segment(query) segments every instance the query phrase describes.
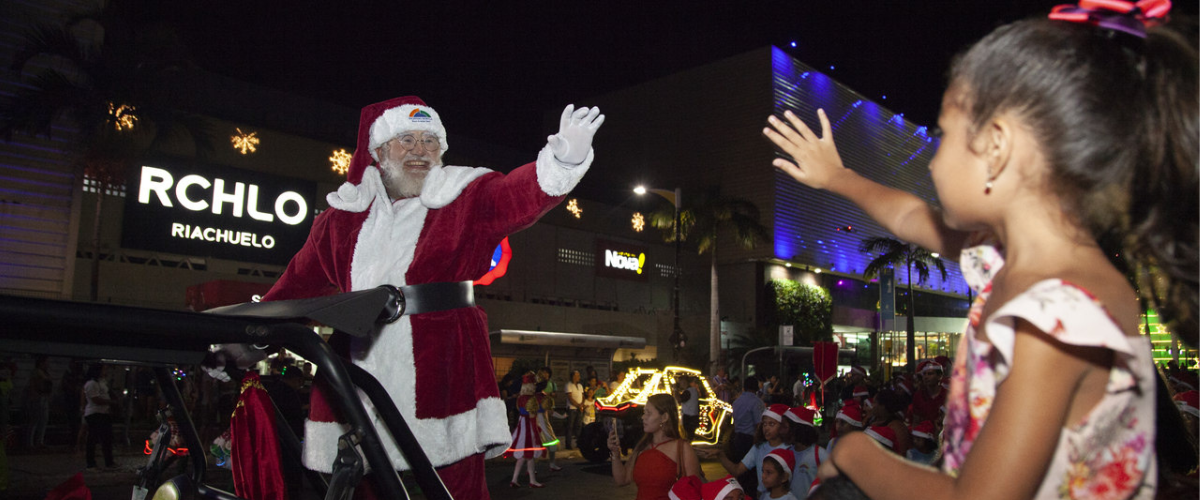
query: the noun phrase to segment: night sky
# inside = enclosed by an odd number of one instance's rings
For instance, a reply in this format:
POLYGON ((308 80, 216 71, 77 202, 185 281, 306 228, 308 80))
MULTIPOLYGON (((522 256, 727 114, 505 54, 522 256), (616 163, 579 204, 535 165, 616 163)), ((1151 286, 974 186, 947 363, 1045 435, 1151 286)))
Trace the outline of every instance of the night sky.
MULTIPOLYGON (((539 149, 545 141, 544 113, 572 102, 586 106, 590 97, 773 44, 916 123, 934 124, 950 58, 999 24, 1048 12, 1057 1, 836 0, 746 1, 620 1, 412 2, 239 0, 177 3, 164 1, 161 14, 178 27, 196 62, 203 68, 235 78, 355 108, 400 95, 418 94, 441 113, 451 134, 461 134, 523 150, 539 149)), ((1175 8, 1195 15, 1196 1, 1175 8)))

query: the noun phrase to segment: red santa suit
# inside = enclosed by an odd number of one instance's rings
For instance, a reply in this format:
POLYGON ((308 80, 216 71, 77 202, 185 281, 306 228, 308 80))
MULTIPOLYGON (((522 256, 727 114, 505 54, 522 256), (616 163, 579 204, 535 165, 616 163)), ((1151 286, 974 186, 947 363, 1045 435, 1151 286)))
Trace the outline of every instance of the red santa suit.
MULTIPOLYGON (((388 284, 396 286, 474 280, 487 272, 493 250, 505 236, 530 226, 564 198, 586 171, 594 155, 590 150, 582 165, 563 165, 547 146, 534 161, 505 175, 483 168, 438 165, 430 169, 419 197, 390 201, 378 168, 366 155, 406 130, 437 132, 444 152, 447 141, 437 113, 413 96, 373 104, 363 109, 358 144, 345 184, 326 197, 331 208, 316 218, 308 240, 264 300, 305 298, 338 291, 357 291, 388 284)), ((505 410, 492 369, 486 316, 482 308, 470 307, 400 317, 371 338, 350 340, 348 358, 377 378, 391 396, 435 468, 471 459, 469 467, 438 470, 456 497, 475 498, 471 488, 479 485, 487 496, 481 460, 501 455, 511 442, 505 410), (474 477, 446 477, 455 470, 474 477)), ((305 427, 304 464, 315 471, 330 472, 337 452, 336 440, 347 431, 318 386, 312 397, 310 415, 305 427)), ((396 470, 410 468, 368 401, 367 406, 396 470)))

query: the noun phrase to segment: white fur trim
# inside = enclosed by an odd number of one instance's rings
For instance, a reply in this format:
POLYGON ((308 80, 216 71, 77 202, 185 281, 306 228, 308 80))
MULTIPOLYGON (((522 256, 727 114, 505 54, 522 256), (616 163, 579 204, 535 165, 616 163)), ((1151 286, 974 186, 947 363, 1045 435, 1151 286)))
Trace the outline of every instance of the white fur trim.
POLYGON ((420 195, 421 203, 426 207, 432 209, 443 208, 455 200, 468 185, 478 178, 494 171, 484 168, 456 166, 438 166, 431 169, 427 176, 420 195))
POLYGON ((865 433, 872 438, 890 448, 893 446, 893 442, 890 440, 884 437, 877 432, 872 429, 866 429, 865 433))
POLYGON ((369 132, 369 150, 372 157, 377 161, 376 149, 388 141, 404 132, 420 130, 434 133, 438 137, 441 147, 441 153, 444 154, 448 148, 445 129, 437 112, 430 107, 410 104, 400 106, 387 110, 371 124, 369 132), (414 119, 411 115, 415 112, 423 112, 431 115, 426 119, 414 119))
POLYGON ((705 500, 720 500, 725 498, 730 493, 735 490, 744 490, 736 480, 729 480, 716 496, 711 499, 706 498, 705 500))
POLYGON ((934 439, 932 435, 928 433, 913 430, 911 434, 915 437, 919 437, 927 439, 934 439))
POLYGON ((787 477, 790 478, 792 474, 792 467, 788 465, 782 457, 778 455, 769 453, 766 457, 775 461, 779 464, 780 468, 784 471, 787 477))
POLYGON ((348 182, 341 185, 338 190, 327 194, 326 198, 331 207, 350 212, 359 213, 365 211, 375 199, 380 199, 382 204, 388 204, 388 198, 381 179, 380 171, 375 166, 368 166, 364 171, 362 180, 357 186, 348 182))
MULTIPOLYGON (((455 200, 467 186, 480 177, 494 171, 484 168, 456 166, 443 166, 439 165, 431 168, 427 176, 420 196, 421 204, 430 209, 443 208, 455 200)), ((384 187, 379 167, 369 166, 364 171, 362 181, 357 186, 348 182, 341 185, 338 190, 327 194, 326 198, 331 207, 350 212, 360 213, 368 209, 374 200, 379 200, 381 205, 386 205, 391 203, 384 187)))
POLYGON ((846 422, 851 425, 859 428, 863 427, 863 423, 860 421, 856 421, 844 413, 840 411, 836 414, 835 420, 841 420, 846 422))
POLYGON ((536 164, 536 169, 538 184, 545 193, 551 196, 560 196, 565 195, 573 189, 587 171, 594 158, 594 149, 590 150, 585 160, 579 165, 566 165, 558 161, 554 156, 549 144, 539 152, 536 164))
POLYGON ((768 409, 769 410, 764 410, 761 416, 764 417, 768 417, 773 419, 779 422, 782 422, 783 416, 775 412, 768 409))
POLYGON ((1200 408, 1195 407, 1191 405, 1184 401, 1176 401, 1177 407, 1182 411, 1190 414, 1197 417, 1200 417, 1200 408))

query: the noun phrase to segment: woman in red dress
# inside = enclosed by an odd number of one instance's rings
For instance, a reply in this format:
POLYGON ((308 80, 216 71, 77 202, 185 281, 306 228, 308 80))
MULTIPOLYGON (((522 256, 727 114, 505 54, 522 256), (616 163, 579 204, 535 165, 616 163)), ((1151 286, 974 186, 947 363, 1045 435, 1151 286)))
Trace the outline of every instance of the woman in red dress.
POLYGON ((627 463, 622 463, 620 445, 615 429, 610 431, 608 443, 612 458, 612 471, 615 483, 620 487, 633 482, 638 486, 636 500, 668 500, 670 488, 681 477, 693 475, 703 477, 696 453, 687 441, 681 438, 681 432, 678 407, 674 397, 668 394, 657 394, 648 398, 642 418, 644 435, 634 448, 627 463))

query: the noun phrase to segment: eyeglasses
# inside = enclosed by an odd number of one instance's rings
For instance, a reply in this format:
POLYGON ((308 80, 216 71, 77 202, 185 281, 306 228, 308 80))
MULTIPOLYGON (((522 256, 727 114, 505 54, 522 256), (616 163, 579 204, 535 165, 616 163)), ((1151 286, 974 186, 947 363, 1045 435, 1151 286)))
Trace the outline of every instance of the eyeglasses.
POLYGON ((418 138, 413 135, 405 135, 395 140, 405 151, 409 151, 415 148, 420 143, 426 151, 431 151, 440 150, 440 142, 436 137, 426 136, 418 138))

